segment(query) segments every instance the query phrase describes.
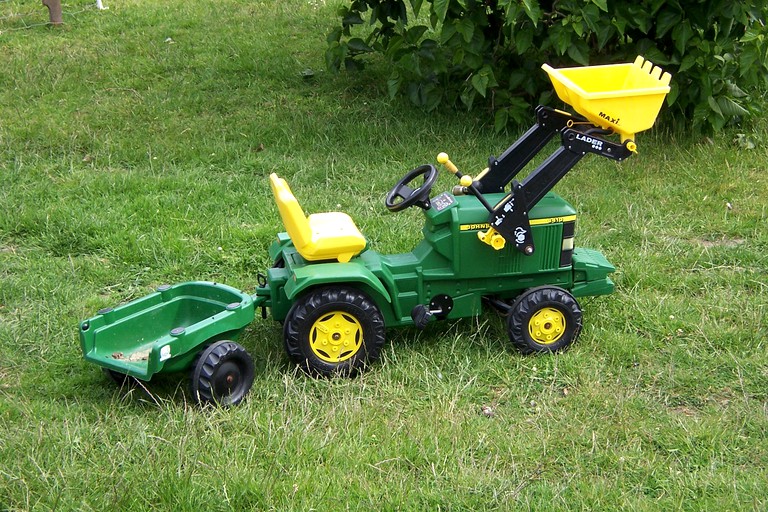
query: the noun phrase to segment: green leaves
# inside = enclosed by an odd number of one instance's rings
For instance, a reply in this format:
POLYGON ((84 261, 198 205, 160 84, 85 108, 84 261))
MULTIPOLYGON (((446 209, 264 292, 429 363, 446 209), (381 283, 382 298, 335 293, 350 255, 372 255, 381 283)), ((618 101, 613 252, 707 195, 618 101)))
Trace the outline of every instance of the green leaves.
POLYGON ((472 75, 470 82, 472 86, 481 96, 486 97, 487 92, 489 87, 495 87, 499 85, 495 78, 493 71, 490 66, 486 65, 478 72, 472 75))
POLYGON ((542 16, 542 11, 539 4, 536 0, 522 0, 522 4, 524 9, 525 14, 528 16, 536 27, 542 16))
POLYGON ((421 39, 424 34, 428 29, 428 27, 421 25, 415 26, 405 31, 405 41, 410 44, 415 44, 421 39))
POLYGON ((367 54, 378 53, 388 60, 392 69, 386 85, 391 97, 402 94, 428 111, 441 103, 487 109, 497 131, 509 124, 529 120, 532 106, 553 96, 551 83, 539 67, 544 62, 557 66, 588 65, 593 62, 606 63, 631 62, 639 53, 674 75, 665 113, 688 120, 692 127, 718 129, 730 122, 740 122, 757 112, 748 95, 768 82, 768 29, 765 22, 768 0, 749 2, 702 2, 698 0, 641 0, 633 3, 610 0, 508 0, 354 0, 339 10, 341 25, 328 36, 326 59, 331 69, 353 69, 367 54), (410 13, 423 23, 409 24, 410 13))
POLYGON ((682 18, 682 13, 669 9, 665 9, 657 17, 655 30, 657 38, 662 38, 680 22, 682 18))
POLYGON ((351 38, 347 44, 349 49, 356 52, 361 53, 366 53, 373 52, 373 48, 367 45, 362 39, 358 38, 351 38))
POLYGON ((423 1, 424 0, 411 0, 411 4, 413 12, 415 17, 418 17, 420 12, 423 1))
POLYGON ((531 29, 522 28, 514 31, 514 43, 516 48, 516 52, 518 55, 522 55, 526 53, 531 47, 533 43, 534 35, 534 31, 531 29))
POLYGON ((450 0, 434 0, 432 3, 432 7, 433 11, 436 16, 438 22, 441 23, 445 20, 450 2, 450 0))
POLYGON ((394 98, 399 91, 402 83, 402 78, 399 73, 396 71, 392 73, 387 81, 387 88, 390 98, 394 98))
POLYGON ((571 59, 577 63, 585 66, 589 64, 589 49, 587 45, 582 41, 578 41, 568 47, 566 53, 571 59))
POLYGON ((458 21, 455 25, 456 31, 461 34, 465 43, 469 43, 472 41, 475 29, 475 26, 471 20, 467 18, 465 18, 458 21))

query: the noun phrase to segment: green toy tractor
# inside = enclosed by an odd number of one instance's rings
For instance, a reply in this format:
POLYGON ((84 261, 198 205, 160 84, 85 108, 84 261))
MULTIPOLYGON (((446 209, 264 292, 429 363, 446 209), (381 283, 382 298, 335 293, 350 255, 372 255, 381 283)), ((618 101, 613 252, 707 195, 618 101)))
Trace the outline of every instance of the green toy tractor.
POLYGON ((84 358, 101 366, 117 381, 129 376, 148 381, 155 373, 189 370, 194 400, 234 405, 243 399, 255 378, 251 356, 234 340, 252 320, 258 308, 283 325, 284 347, 290 359, 310 375, 354 375, 378 358, 388 329, 406 326, 424 327, 431 321, 479 316, 489 307, 505 315, 510 342, 523 353, 556 352, 575 342, 583 326, 578 298, 612 293, 614 286, 609 276, 615 269, 600 252, 574 246, 576 210, 551 189, 582 158, 591 152, 620 162, 635 152, 634 134, 651 127, 669 88, 670 76, 640 57, 632 64, 556 69, 545 66, 560 97, 584 117, 541 106, 537 108, 535 125, 476 177, 464 176, 443 152, 437 158, 460 182, 452 191, 431 195, 439 171, 433 164, 422 165, 405 174, 386 195, 385 206, 394 213, 414 206, 424 211, 423 240, 409 253, 386 255, 370 247, 350 216, 339 212, 306 215, 285 180, 272 173, 269 184, 285 227, 268 249, 272 263, 252 295, 218 283, 194 282, 160 287, 157 292, 127 304, 106 309, 79 325, 84 358), (561 145, 520 182, 517 175, 557 135, 561 145), (605 138, 612 133, 620 134, 620 143, 605 138))

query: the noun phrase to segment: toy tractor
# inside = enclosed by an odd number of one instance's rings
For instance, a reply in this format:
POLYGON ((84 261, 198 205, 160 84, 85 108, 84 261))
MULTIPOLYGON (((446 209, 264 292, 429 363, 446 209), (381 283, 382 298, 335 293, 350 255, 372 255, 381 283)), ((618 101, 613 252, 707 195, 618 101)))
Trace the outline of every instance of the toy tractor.
POLYGON ((285 180, 272 173, 269 184, 285 228, 268 249, 271 264, 252 295, 219 283, 192 282, 160 287, 155 293, 115 308, 107 308, 79 325, 84 358, 101 366, 118 381, 128 376, 148 381, 155 373, 190 370, 192 395, 196 401, 236 405, 247 393, 255 376, 251 356, 234 339, 254 318, 257 307, 283 325, 284 347, 290 359, 311 375, 354 375, 378 358, 388 328, 407 326, 425 327, 430 321, 474 317, 490 307, 505 315, 510 341, 523 353, 558 352, 575 342, 583 325, 578 298, 612 293, 614 286, 609 276, 615 269, 600 252, 574 245, 576 212, 568 202, 550 190, 582 158, 589 153, 620 161, 634 154, 634 134, 652 127, 669 87, 670 76, 640 57, 632 64, 555 69, 545 65, 559 96, 584 117, 541 106, 536 109, 536 124, 498 158, 490 157, 487 168, 475 178, 462 174, 443 152, 437 160, 459 179, 458 187, 432 197, 431 190, 439 172, 433 164, 422 165, 406 173, 387 194, 384 205, 394 213, 413 206, 424 210, 423 240, 409 253, 386 255, 372 249, 349 216, 339 212, 306 215, 285 180), (561 146, 520 182, 517 178, 521 170, 558 134, 561 146), (605 138, 614 132, 620 135, 619 143, 605 138))

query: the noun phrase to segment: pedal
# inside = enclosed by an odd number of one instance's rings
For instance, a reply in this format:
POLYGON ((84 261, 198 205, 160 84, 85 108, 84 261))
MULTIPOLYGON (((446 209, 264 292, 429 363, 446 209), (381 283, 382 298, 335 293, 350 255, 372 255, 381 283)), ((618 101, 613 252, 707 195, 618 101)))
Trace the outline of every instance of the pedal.
POLYGON ((419 329, 424 329, 427 325, 430 320, 434 315, 425 305, 416 305, 411 312, 411 317, 413 321, 415 326, 419 329))
POLYGON ((416 305, 411 312, 411 317, 416 327, 420 329, 424 329, 430 320, 434 317, 441 319, 445 318, 453 310, 453 301, 451 297, 447 295, 441 294, 433 297, 428 305, 416 305))

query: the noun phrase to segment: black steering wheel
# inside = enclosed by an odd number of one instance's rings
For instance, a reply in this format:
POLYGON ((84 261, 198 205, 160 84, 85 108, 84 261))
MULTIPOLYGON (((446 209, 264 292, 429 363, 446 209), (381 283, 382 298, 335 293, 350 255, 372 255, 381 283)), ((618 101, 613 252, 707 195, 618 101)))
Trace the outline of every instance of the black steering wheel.
POLYGON ((410 171, 401 179, 397 183, 388 193, 385 200, 385 205, 387 209, 393 212, 398 212, 415 205, 425 210, 430 208, 429 194, 438 176, 438 172, 434 165, 429 164, 425 164, 410 171), (411 183, 420 177, 424 177, 422 184, 415 188, 410 187, 411 183))

